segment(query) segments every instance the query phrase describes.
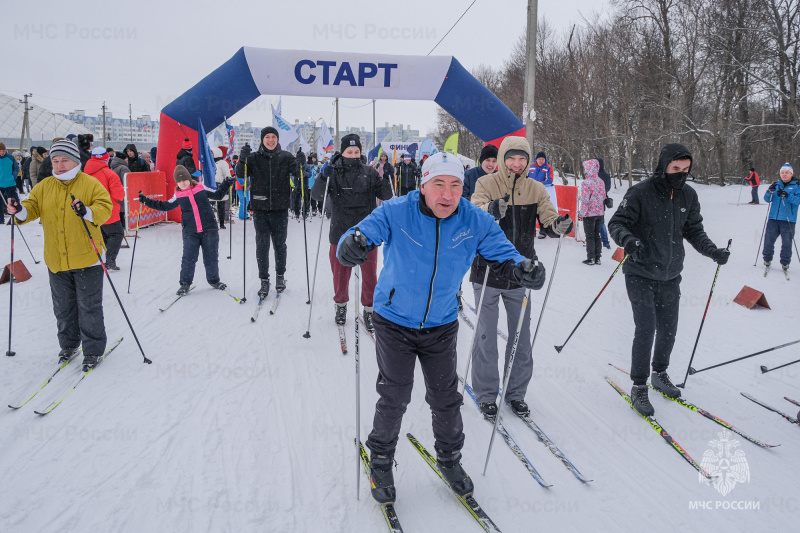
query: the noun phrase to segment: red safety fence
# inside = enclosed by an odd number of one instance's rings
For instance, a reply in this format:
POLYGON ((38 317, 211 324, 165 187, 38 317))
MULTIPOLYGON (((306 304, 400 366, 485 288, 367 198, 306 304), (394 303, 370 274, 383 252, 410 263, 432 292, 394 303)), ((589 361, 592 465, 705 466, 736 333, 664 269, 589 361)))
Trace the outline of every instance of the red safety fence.
MULTIPOLYGON (((554 185, 556 192, 557 204, 559 215, 563 215, 568 214, 574 222, 574 224, 577 224, 578 192, 578 187, 574 186, 554 185)), ((574 237, 575 234, 574 230, 568 235, 574 237)))
POLYGON ((163 211, 158 211, 139 204, 138 195, 140 190, 149 198, 164 201, 169 200, 173 195, 167 195, 165 175, 163 171, 154 172, 129 172, 126 176, 125 185, 126 193, 125 212, 127 223, 126 229, 135 231, 141 207, 141 219, 138 226, 142 227, 167 220, 167 213, 163 211))

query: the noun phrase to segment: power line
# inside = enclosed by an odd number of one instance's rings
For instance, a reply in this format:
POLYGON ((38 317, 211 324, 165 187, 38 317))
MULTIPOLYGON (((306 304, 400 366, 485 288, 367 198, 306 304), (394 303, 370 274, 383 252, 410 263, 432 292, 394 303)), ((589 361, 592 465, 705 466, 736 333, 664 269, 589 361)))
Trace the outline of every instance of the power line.
POLYGON ((469 10, 476 2, 478 0, 473 0, 473 1, 456 21, 453 25, 434 47, 427 53, 428 57, 439 45, 455 27, 458 23, 466 14, 469 10))

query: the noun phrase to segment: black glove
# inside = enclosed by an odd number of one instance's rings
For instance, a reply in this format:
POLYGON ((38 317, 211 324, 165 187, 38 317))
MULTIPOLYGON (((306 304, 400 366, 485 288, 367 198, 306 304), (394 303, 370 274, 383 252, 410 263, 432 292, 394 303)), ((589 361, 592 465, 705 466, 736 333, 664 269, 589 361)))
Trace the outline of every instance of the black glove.
POLYGON ((606 197, 604 201, 604 204, 607 209, 609 209, 613 208, 613 199, 609 197, 606 197))
POLYGON ((367 238, 362 234, 357 235, 349 234, 339 247, 338 256, 339 262, 346 267, 354 267, 363 264, 366 260, 369 252, 367 242, 367 238))
POLYGON ((507 210, 508 204, 508 200, 509 196, 507 195, 503 198, 495 199, 489 203, 488 208, 488 212, 497 220, 502 219, 505 215, 507 210))
POLYGON ((718 248, 711 253, 711 257, 717 264, 721 265, 725 265, 728 261, 730 253, 730 250, 723 248, 718 248))
POLYGON ((88 214, 87 209, 85 205, 78 199, 74 199, 72 205, 73 210, 75 211, 77 215, 83 218, 88 214))
POLYGON ((8 207, 7 210, 10 215, 13 215, 20 211, 20 203, 14 198, 9 198, 7 199, 7 203, 8 207))
POLYGON ((140 202, 140 203, 144 204, 146 198, 142 191, 139 191, 138 198, 138 199, 140 202))
POLYGON ((625 251, 629 256, 634 257, 641 251, 644 249, 644 245, 639 240, 634 237, 630 237, 625 243, 623 247, 625 251))
POLYGON ((515 282, 529 289, 537 290, 541 289, 544 284, 546 275, 545 267, 536 260, 526 259, 515 267, 513 272, 514 274, 515 282))
POLYGON ((777 186, 777 182, 774 182, 769 186, 768 191, 773 192, 776 190, 777 186))
POLYGON ((573 227, 573 222, 569 215, 563 215, 558 217, 553 225, 553 229, 557 234, 562 235, 567 235, 572 231, 573 227))
POLYGON ((783 189, 780 190, 776 192, 777 196, 781 198, 785 198, 789 196, 789 194, 783 189))

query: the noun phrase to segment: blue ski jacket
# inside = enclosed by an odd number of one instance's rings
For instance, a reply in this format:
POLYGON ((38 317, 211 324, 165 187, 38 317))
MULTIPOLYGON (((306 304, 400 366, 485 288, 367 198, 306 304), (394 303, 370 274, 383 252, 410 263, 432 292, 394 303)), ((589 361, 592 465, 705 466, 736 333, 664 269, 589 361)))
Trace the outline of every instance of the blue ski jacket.
POLYGON ((785 191, 789 197, 781 198, 768 189, 764 196, 764 200, 770 203, 770 210, 768 218, 772 220, 785 221, 796 223, 798 211, 798 205, 800 205, 800 183, 796 177, 792 177, 790 181, 784 184, 781 179, 776 182, 776 191, 785 191))
MULTIPOLYGON (((457 294, 463 278, 478 253, 488 260, 497 274, 513 280, 513 268, 525 259, 508 240, 500 227, 489 214, 462 197, 455 213, 445 219, 437 219, 428 207, 419 191, 411 191, 408 195, 385 201, 357 225, 371 246, 385 244, 383 253, 384 263, 374 294, 374 310, 383 317, 405 327, 423 329, 447 324, 457 319, 457 294)), ((339 241, 339 247, 347 236, 354 233, 354 227, 346 231, 339 241)))

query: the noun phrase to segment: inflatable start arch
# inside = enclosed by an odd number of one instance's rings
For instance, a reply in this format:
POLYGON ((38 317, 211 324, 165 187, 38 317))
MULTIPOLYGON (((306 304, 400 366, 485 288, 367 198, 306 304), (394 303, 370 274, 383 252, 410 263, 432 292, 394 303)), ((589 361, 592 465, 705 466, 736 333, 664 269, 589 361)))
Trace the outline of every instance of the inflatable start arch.
POLYGON ((172 189, 172 178, 177 154, 184 138, 188 137, 197 148, 198 142, 197 124, 199 116, 207 133, 261 95, 282 95, 392 100, 433 100, 484 142, 498 145, 508 135, 524 135, 524 128, 520 120, 490 91, 477 80, 453 56, 408 56, 293 50, 280 50, 243 47, 230 59, 164 108, 161 113, 156 169, 166 172, 168 190, 172 189))

